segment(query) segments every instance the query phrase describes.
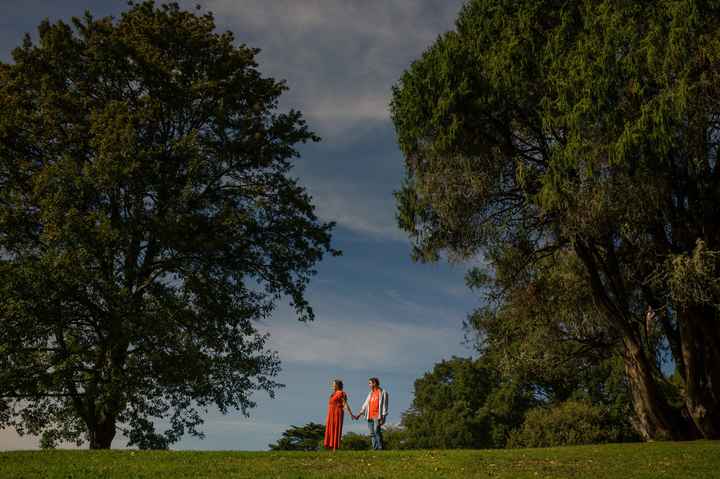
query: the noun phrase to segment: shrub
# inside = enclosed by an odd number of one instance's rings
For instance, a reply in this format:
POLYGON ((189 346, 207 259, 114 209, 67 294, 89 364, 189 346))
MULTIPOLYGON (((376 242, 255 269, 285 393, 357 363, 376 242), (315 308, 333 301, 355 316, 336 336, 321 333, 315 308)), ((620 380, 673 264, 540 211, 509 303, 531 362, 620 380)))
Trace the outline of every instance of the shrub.
POLYGON ((409 449, 410 447, 409 439, 405 429, 399 426, 387 426, 383 428, 383 443, 384 449, 391 450, 409 449))
POLYGON ((369 450, 371 447, 371 441, 369 436, 352 432, 348 432, 343 436, 341 445, 342 449, 349 450, 369 450))
POLYGON ((281 438, 274 444, 269 445, 270 450, 285 450, 308 451, 316 451, 322 447, 325 429, 324 425, 311 422, 303 426, 296 426, 292 425, 283 433, 281 438))
POLYGON ((536 407, 527 412, 523 425, 518 429, 511 432, 508 441, 508 447, 549 447, 553 446, 591 444, 609 442, 615 439, 613 431, 607 420, 605 411, 602 407, 593 405, 586 401, 569 400, 550 407, 536 407))

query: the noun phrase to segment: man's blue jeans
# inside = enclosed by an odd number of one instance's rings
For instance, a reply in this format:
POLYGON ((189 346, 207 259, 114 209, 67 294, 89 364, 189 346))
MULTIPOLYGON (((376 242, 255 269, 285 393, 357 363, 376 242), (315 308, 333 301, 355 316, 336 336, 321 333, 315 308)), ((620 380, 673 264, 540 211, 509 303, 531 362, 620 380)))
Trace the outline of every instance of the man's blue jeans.
POLYGON ((382 432, 380 423, 380 419, 368 419, 368 428, 369 428, 372 445, 373 450, 383 450, 382 432))

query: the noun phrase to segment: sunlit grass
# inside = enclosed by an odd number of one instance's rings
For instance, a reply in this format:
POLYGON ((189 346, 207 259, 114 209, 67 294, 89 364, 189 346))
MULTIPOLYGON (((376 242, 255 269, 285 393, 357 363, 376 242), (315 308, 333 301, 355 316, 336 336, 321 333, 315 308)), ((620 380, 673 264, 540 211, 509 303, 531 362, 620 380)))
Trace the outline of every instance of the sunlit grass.
POLYGON ((0 454, 0 478, 174 478, 327 478, 348 477, 379 478, 631 478, 720 478, 720 442, 700 441, 696 442, 669 442, 642 444, 627 444, 539 449, 356 452, 348 451, 310 453, 290 452, 254 452, 126 451, 72 451, 68 450, 7 452, 0 454))

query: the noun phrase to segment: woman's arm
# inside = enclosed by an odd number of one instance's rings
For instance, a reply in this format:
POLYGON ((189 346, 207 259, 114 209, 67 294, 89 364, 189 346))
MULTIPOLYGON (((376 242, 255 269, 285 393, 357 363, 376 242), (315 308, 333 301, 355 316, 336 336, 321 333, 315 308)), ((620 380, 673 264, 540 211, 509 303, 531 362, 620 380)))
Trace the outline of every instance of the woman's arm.
POLYGON ((344 397, 343 401, 343 405, 350 415, 350 416, 354 418, 354 416, 351 410, 348 401, 344 397))

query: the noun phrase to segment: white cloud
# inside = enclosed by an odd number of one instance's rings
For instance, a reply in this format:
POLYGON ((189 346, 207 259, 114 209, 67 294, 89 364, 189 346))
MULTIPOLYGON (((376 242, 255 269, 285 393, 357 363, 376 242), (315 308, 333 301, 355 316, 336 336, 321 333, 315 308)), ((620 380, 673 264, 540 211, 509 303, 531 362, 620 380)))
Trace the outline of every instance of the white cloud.
POLYGON ((389 95, 366 95, 368 94, 336 96, 330 95, 318 99, 311 104, 305 106, 302 110, 310 126, 318 135, 331 141, 336 141, 340 138, 347 141, 348 137, 356 138, 377 122, 389 121, 389 95))
MULTIPOLYGON (((260 70, 266 75, 286 80, 290 89, 281 96, 281 109, 294 108, 303 112, 310 128, 323 138, 322 148, 346 147, 346 151, 338 152, 339 161, 325 160, 309 164, 302 177, 302 183, 308 185, 318 207, 318 215, 325 220, 333 220, 366 238, 407 242, 407 235, 396 227, 394 200, 390 191, 400 184, 402 159, 392 139, 383 145, 384 152, 371 151, 363 160, 368 168, 355 176, 347 171, 341 157, 373 144, 374 129, 379 128, 388 133, 392 129, 389 113, 392 86, 407 67, 442 33, 452 28, 463 0, 442 1, 382 0, 349 1, 331 0, 200 0, 205 9, 214 13, 218 30, 232 30, 238 42, 262 49, 258 59, 260 70), (390 172, 382 168, 386 163, 399 166, 390 172), (371 178, 373 173, 383 173, 381 186, 377 177, 371 178)), ((199 0, 184 0, 182 5, 191 9, 199 0)), ((359 172, 356 165, 351 171, 359 172)))
MULTIPOLYGON (((259 60, 261 70, 277 78, 287 79, 291 90, 283 97, 283 104, 300 109, 320 135, 330 140, 346 136, 363 123, 387 120, 391 85, 398 80, 402 71, 430 45, 439 34, 450 29, 462 3, 458 0, 440 2, 397 0, 340 1, 336 0, 207 0, 202 4, 214 14, 219 28, 232 30, 239 41, 262 49, 259 60)), ((198 0, 187 0, 184 4, 191 7, 198 0)))
POLYGON ((358 233, 379 239, 399 241, 407 241, 407 235, 397 227, 394 215, 395 209, 393 197, 389 194, 380 196, 369 188, 363 189, 363 184, 351 183, 346 181, 316 180, 304 174, 302 181, 306 184, 316 206, 316 213, 318 217, 326 221, 335 221, 340 225, 358 233))
POLYGON ((385 320, 379 317, 357 316, 350 310, 345 316, 320 316, 312 323, 307 324, 296 321, 274 318, 268 329, 271 333, 270 348, 278 350, 283 363, 296 363, 325 366, 330 370, 337 368, 348 370, 409 371, 422 370, 437 361, 455 354, 468 354, 461 344, 463 338, 459 323, 454 327, 385 320))

